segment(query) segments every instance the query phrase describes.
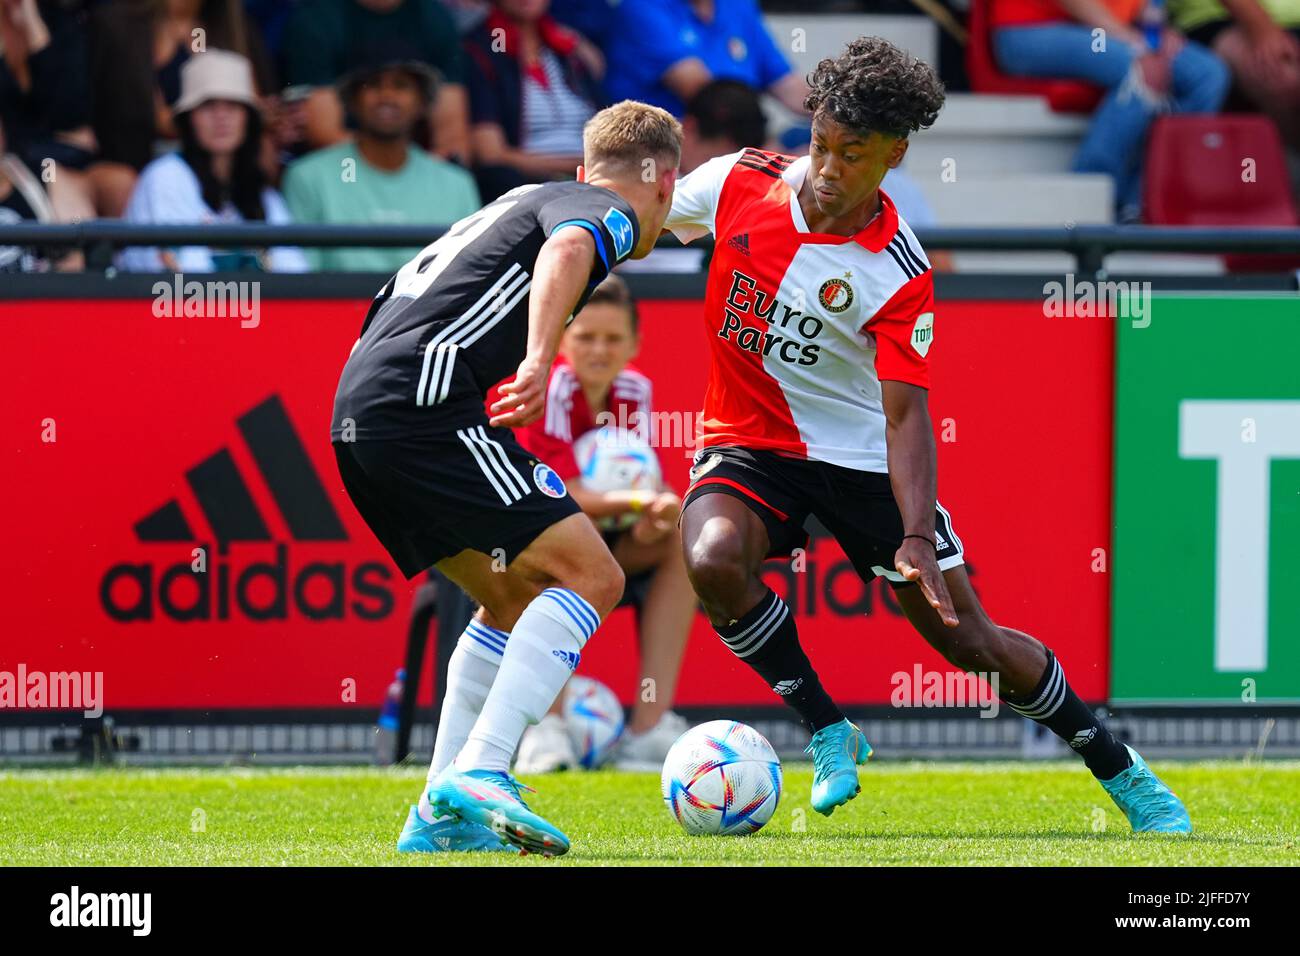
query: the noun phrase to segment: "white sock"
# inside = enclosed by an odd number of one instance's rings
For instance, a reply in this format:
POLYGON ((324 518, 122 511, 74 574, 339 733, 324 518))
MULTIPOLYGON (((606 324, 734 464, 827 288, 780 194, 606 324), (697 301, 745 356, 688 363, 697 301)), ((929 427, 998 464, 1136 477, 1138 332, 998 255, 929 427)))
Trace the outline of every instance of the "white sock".
POLYGON ((538 722, 547 712, 579 662, 581 651, 601 621, 588 601, 567 588, 547 588, 531 602, 518 619, 504 653, 498 673, 479 716, 454 762, 458 771, 476 769, 506 772, 525 728, 538 722))
MULTIPOLYGON (((474 619, 460 636, 449 662, 446 687, 438 725, 436 743, 426 782, 431 782, 455 757, 462 747, 481 710, 496 676, 509 633, 489 627, 474 619)), ((421 794, 416 813, 426 822, 436 822, 438 818, 432 810, 426 785, 421 794)))

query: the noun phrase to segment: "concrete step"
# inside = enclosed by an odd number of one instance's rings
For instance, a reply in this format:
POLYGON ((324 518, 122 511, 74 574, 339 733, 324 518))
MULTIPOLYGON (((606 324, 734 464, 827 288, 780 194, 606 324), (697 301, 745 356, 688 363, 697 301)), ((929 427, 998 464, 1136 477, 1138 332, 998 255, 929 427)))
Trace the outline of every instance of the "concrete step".
POLYGON ((916 165, 909 154, 905 170, 915 181, 934 211, 937 225, 944 226, 1036 227, 1075 224, 1109 224, 1113 222, 1114 188, 1110 177, 1099 174, 1021 174, 997 176, 959 174, 954 181, 944 181, 942 174, 916 165))
POLYGON ((1067 172, 1088 125, 1087 117, 1053 113, 1041 98, 1031 97, 952 94, 933 128, 913 134, 909 150, 909 166, 939 169, 954 167, 959 177, 965 174, 999 174, 1067 172))

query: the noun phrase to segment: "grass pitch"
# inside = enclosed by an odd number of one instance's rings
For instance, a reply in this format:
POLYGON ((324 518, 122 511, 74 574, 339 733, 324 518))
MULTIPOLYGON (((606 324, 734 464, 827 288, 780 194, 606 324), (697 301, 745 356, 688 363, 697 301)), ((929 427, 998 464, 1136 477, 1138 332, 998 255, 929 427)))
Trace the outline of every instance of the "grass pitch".
POLYGON ((813 812, 808 803, 812 772, 807 764, 788 764, 780 806, 765 829, 749 837, 687 837, 661 804, 657 775, 609 772, 555 774, 525 781, 538 788, 529 803, 568 832, 574 847, 563 859, 516 858, 501 854, 404 855, 394 851, 395 839, 424 778, 424 769, 292 768, 0 770, 0 865, 361 865, 410 866, 487 864, 517 866, 614 865, 1293 865, 1300 861, 1300 761, 1157 763, 1157 772, 1187 802, 1196 831, 1191 837, 1132 833, 1117 809, 1078 761, 1042 763, 881 763, 861 769, 862 794, 828 819, 813 812))

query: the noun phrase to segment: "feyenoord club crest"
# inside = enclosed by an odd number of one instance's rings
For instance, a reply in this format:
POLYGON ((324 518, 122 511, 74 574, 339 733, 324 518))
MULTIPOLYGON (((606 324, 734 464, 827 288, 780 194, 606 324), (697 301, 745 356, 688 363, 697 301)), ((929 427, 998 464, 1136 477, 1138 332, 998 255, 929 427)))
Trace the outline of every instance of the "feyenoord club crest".
POLYGON ((845 279, 836 277, 828 280, 821 285, 818 295, 820 305, 829 312, 837 314, 844 312, 852 303, 854 295, 852 288, 845 279))

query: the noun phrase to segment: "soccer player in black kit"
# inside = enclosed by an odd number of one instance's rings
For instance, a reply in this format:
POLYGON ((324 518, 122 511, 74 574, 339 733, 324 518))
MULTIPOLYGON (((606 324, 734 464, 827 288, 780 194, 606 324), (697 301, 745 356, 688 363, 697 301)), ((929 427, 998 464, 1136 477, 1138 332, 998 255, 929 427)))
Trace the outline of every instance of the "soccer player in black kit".
POLYGON ((505 850, 560 855, 570 846, 564 833, 527 807, 508 765, 525 728, 543 717, 579 661, 582 648, 622 596, 624 576, 600 536, 553 471, 528 453, 508 429, 534 421, 543 411, 548 374, 565 327, 616 263, 649 254, 671 207, 681 146, 681 126, 668 112, 626 100, 599 112, 584 129, 584 160, 576 181, 518 187, 455 225, 396 272, 374 299, 340 378, 330 431, 343 483, 359 512, 408 579, 434 565, 481 605, 453 652, 429 780, 397 843, 402 851, 505 850), (485 413, 485 393, 510 374, 499 401, 485 413))

